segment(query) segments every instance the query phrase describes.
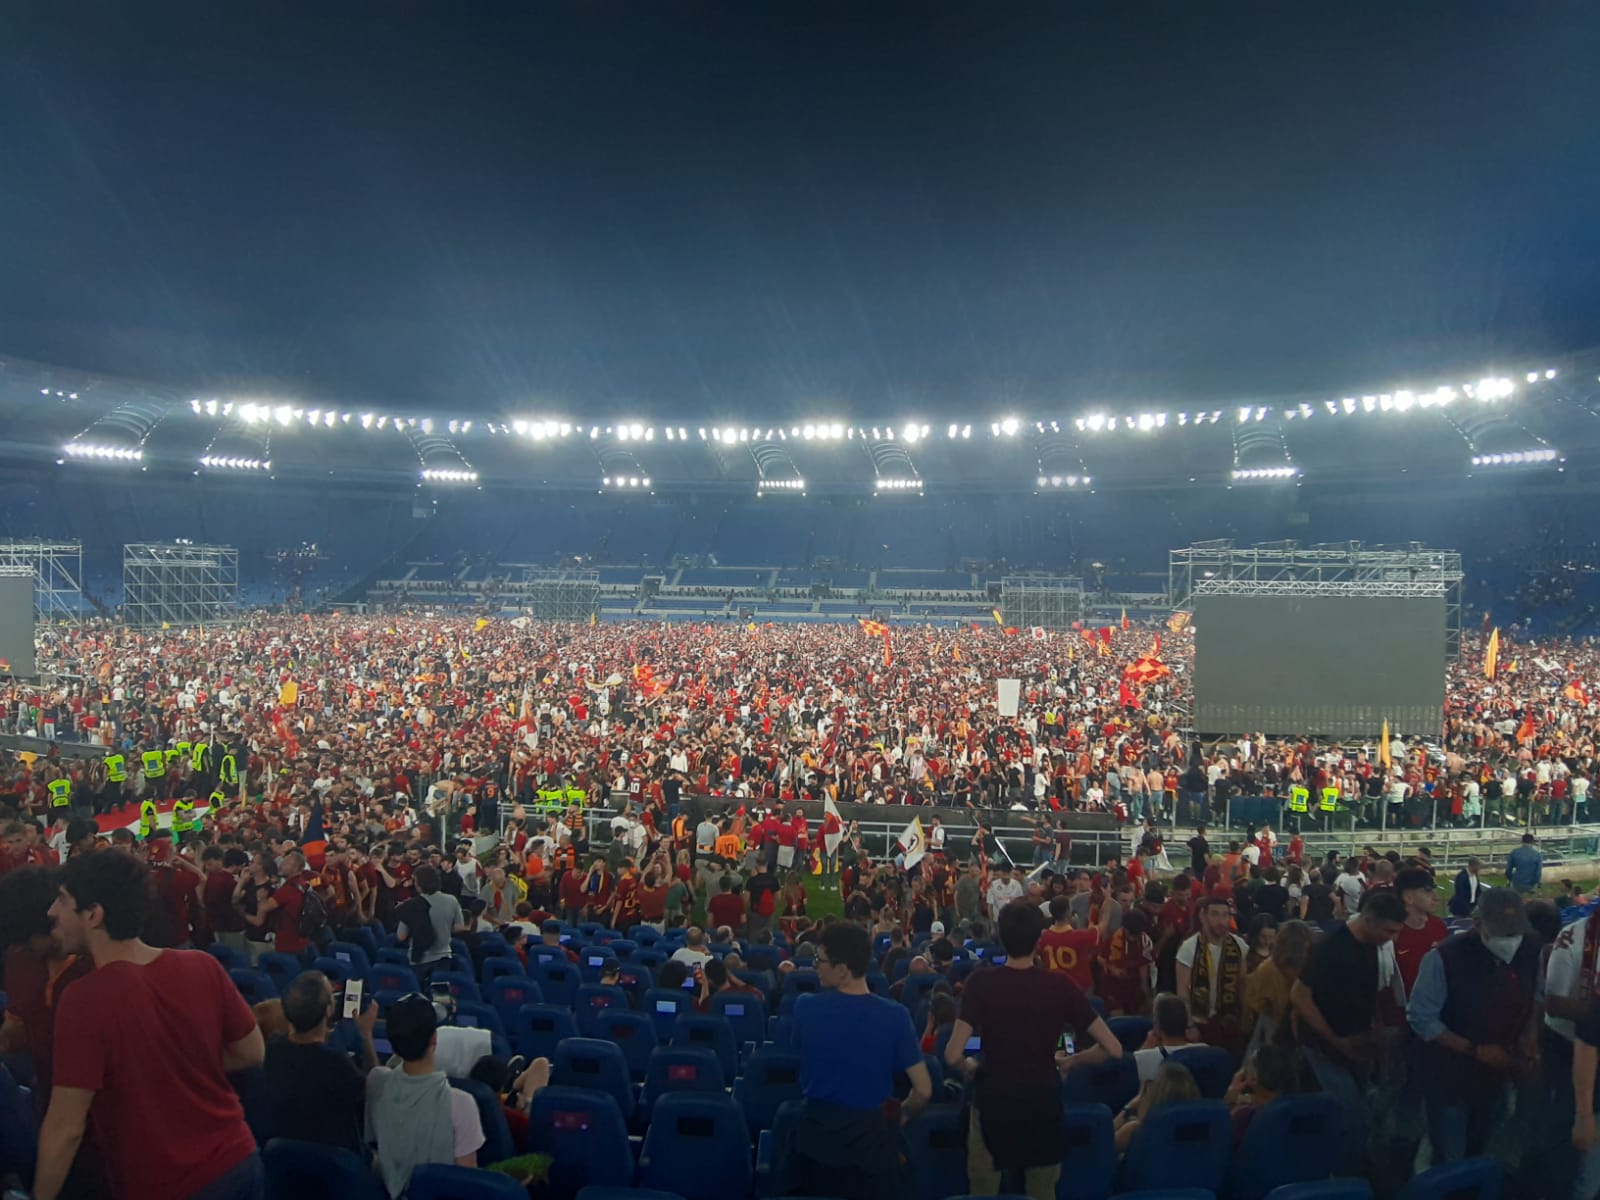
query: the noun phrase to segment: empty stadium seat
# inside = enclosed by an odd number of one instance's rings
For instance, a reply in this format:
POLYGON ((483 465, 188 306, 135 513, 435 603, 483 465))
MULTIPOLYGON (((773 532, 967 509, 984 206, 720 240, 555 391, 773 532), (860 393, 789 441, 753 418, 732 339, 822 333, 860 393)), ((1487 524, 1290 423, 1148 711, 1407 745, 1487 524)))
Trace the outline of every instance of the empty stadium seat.
POLYGON ((478 973, 478 979, 481 985, 486 987, 496 979, 503 977, 528 977, 528 972, 518 957, 512 956, 493 956, 484 958, 478 973))
POLYGON ((904 1137, 910 1177, 907 1193, 909 1200, 938 1200, 968 1191, 966 1168, 966 1125, 960 1106, 929 1105, 904 1127, 904 1137))
POLYGON ((205 947, 206 952, 216 959, 225 969, 242 968, 249 968, 248 956, 221 942, 215 942, 209 946, 205 947))
POLYGON ((246 1002, 250 1005, 277 998, 280 990, 272 978, 260 971, 243 968, 233 968, 228 971, 228 975, 246 1002))
POLYGON ((407 950, 391 946, 379 947, 376 956, 372 961, 374 966, 382 963, 409 967, 411 961, 407 950))
POLYGON ((780 1104, 801 1097, 800 1075, 801 1061, 797 1052, 767 1048, 758 1051, 745 1063, 742 1076, 734 1083, 733 1098, 740 1104, 752 1134, 771 1128, 780 1104))
POLYGON ((320 956, 313 960, 310 969, 322 972, 333 984, 335 990, 341 990, 350 979, 361 977, 360 973, 355 971, 351 962, 337 959, 329 956, 320 956))
POLYGON ((526 1200, 528 1193, 526 1187, 504 1174, 449 1164, 429 1163, 414 1168, 406 1194, 409 1200, 526 1200))
POLYGON ((591 1038, 569 1037, 558 1044, 552 1057, 551 1083, 559 1086, 591 1089, 604 1092, 613 1097, 624 1114, 631 1113, 635 1106, 634 1092, 627 1063, 619 1047, 609 1042, 591 1038))
POLYGON ((627 993, 619 986, 585 983, 578 988, 573 1012, 581 1035, 587 1037, 600 1036, 595 1032, 599 1015, 610 1009, 631 1010, 627 993))
POLYGON ((526 950, 526 955, 530 971, 535 963, 541 961, 569 962, 565 949, 559 946, 548 946, 541 943, 536 943, 528 946, 526 950))
POLYGON ((0 1063, 0 1176, 13 1171, 27 1185, 31 1185, 35 1163, 38 1133, 33 1098, 29 1091, 20 1086, 8 1067, 0 1063))
POLYGON ((651 948, 661 941, 662 935, 657 931, 647 926, 639 925, 628 931, 628 935, 637 948, 651 948))
POLYGON ((767 1027, 767 1014, 765 1002, 758 996, 741 992, 723 992, 711 996, 711 1013, 727 1020, 733 1030, 736 1042, 740 1044, 751 1043, 758 1047, 765 1042, 767 1027))
POLYGON ((569 1008, 574 1006, 581 980, 577 969, 568 962, 546 960, 530 966, 529 975, 539 986, 547 1003, 564 1005, 569 1008))
POLYGON ((502 1021, 497 1009, 480 1001, 460 1000, 456 1003, 449 1023, 458 1027, 487 1029, 491 1033, 505 1039, 508 1035, 508 1031, 502 1021))
POLYGON ((482 1002, 484 998, 476 982, 470 973, 463 972, 435 970, 430 977, 430 986, 444 985, 449 987, 452 997, 458 1002, 463 1001, 482 1002))
POLYGON ((685 1013, 679 1016, 673 1028, 670 1044, 676 1047, 708 1049, 718 1056, 725 1078, 732 1079, 739 1075, 739 1049, 732 1026, 720 1016, 685 1013))
POLYGON ((631 1001, 635 1001, 655 985, 654 971, 647 965, 636 963, 626 963, 619 968, 618 985, 628 992, 631 1001))
POLYGON ((494 1007, 500 1015, 502 1023, 509 1032, 515 1027, 517 1012, 525 1005, 544 1003, 539 986, 530 979, 503 976, 493 981, 482 993, 482 998, 494 1007))
POLYGON ((1063 1106, 1062 1168, 1056 1191, 1056 1200, 1106 1200, 1114 1187, 1117 1163, 1111 1110, 1099 1103, 1084 1103, 1063 1106))
POLYGON ((661 1097, 654 1107, 639 1159, 638 1181, 641 1185, 673 1191, 688 1200, 724 1200, 749 1195, 753 1178, 749 1136, 741 1109, 727 1096, 678 1091, 661 1097))
POLYGON ((324 954, 346 964, 354 975, 364 979, 371 968, 373 956, 368 954, 364 947, 352 941, 332 941, 324 950, 324 954))
POLYGON ((591 1036, 613 1043, 619 1047, 628 1065, 631 1077, 636 1081, 642 1081, 651 1055, 658 1045, 654 1024, 646 1014, 618 1008, 607 1008, 598 1011, 591 1036))
POLYGON ((635 1168, 624 1116, 615 1099, 605 1092, 552 1085, 535 1093, 528 1111, 528 1151, 552 1156, 548 1185, 555 1200, 568 1200, 587 1186, 625 1187, 633 1182, 635 1168))
POLYGON ((1068 1072, 1063 1084, 1062 1094, 1064 1103, 1101 1103, 1116 1113, 1133 1100, 1140 1090, 1137 1067, 1129 1055, 1122 1058, 1075 1068, 1068 1072))
POLYGON ((1503 1181, 1503 1168, 1499 1160, 1489 1157, 1478 1157, 1431 1168, 1413 1178, 1400 1193, 1400 1200, 1499 1200, 1503 1181))
POLYGON ((261 1151, 268 1196, 276 1200, 388 1200, 387 1192, 377 1176, 360 1157, 351 1151, 308 1142, 286 1139, 271 1139, 261 1151))
POLYGON ((1201 1186, 1215 1192, 1222 1184, 1227 1168, 1231 1149, 1231 1125, 1228 1110, 1219 1100, 1205 1100, 1167 1104, 1153 1111, 1141 1121, 1123 1161, 1120 1182, 1122 1191, 1201 1186))
POLYGON ((1183 1049, 1174 1059, 1182 1064, 1193 1076, 1203 1098, 1220 1100, 1225 1094, 1233 1076, 1233 1065, 1231 1056, 1225 1048, 1212 1046, 1194 1046, 1183 1049))
POLYGON ((1132 1054, 1142 1048, 1153 1027, 1153 1023, 1150 1018, 1142 1016, 1118 1016, 1109 1018, 1107 1022, 1109 1029, 1122 1045, 1125 1053, 1132 1054))
POLYGON ((1228 1191, 1231 1200, 1263 1200, 1274 1189, 1286 1184, 1328 1179, 1338 1167, 1338 1149, 1342 1134, 1342 1115, 1339 1103, 1329 1095, 1284 1096, 1258 1109, 1250 1121, 1242 1144, 1234 1156, 1228 1191))
POLYGON ((783 989, 785 995, 810 993, 820 990, 821 985, 816 971, 808 968, 798 968, 788 973, 784 978, 783 989))
POLYGON ((641 999, 640 1008, 645 1015, 649 1016, 655 1026, 658 1042, 670 1042, 673 1029, 679 1016, 693 1011, 693 1001, 689 993, 683 989, 655 987, 647 990, 641 999))
POLYGON ((270 978, 276 990, 274 994, 280 994, 294 978, 305 970, 304 964, 295 956, 273 951, 259 953, 254 969, 270 978))
POLYGON ((379 963, 374 965, 367 981, 370 989, 376 991, 395 991, 403 995, 421 991, 415 972, 411 968, 387 963, 379 963))
POLYGON ((692 1048, 658 1047, 651 1055, 647 1064, 636 1116, 640 1127, 647 1123, 655 1105, 662 1096, 682 1091, 722 1094, 726 1088, 725 1078, 715 1055, 708 1050, 692 1048))
POLYGON ((500 1097, 489 1085, 473 1079, 450 1078, 450 1086, 471 1096, 477 1107, 485 1143, 477 1153, 478 1162, 485 1164, 499 1162, 514 1157, 516 1152, 500 1097))
POLYGON ((541 1057, 553 1059, 557 1048, 563 1040, 578 1037, 575 1019, 566 1008, 541 1003, 525 1005, 517 1012, 509 1035, 517 1052, 530 1059, 541 1057))

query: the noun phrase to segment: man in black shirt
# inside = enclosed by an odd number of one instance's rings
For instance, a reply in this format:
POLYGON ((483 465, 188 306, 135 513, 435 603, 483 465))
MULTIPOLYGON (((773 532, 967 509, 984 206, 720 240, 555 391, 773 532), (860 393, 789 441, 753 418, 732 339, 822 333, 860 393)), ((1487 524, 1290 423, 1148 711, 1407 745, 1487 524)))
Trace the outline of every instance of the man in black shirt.
POLYGON ((354 1023, 361 1040, 363 1062, 360 1069, 344 1054, 326 1043, 340 1015, 335 1006, 343 1002, 323 973, 309 970, 296 977, 286 988, 281 999, 291 1031, 287 1038, 275 1038, 267 1045, 264 1070, 268 1109, 268 1136, 297 1139, 364 1153, 365 1073, 377 1064, 372 1034, 379 1010, 375 1002, 369 999, 354 1023))
POLYGON ((1206 828, 1203 824, 1197 827, 1195 836, 1186 843, 1191 855, 1191 873, 1195 879, 1203 879, 1209 862, 1210 846, 1205 836, 1206 828))
POLYGON ((1255 910, 1258 914, 1265 914, 1280 922, 1285 919, 1284 911, 1289 899, 1288 889, 1281 883, 1281 871, 1275 866, 1269 866, 1264 873, 1264 883, 1255 892, 1253 897, 1255 910))

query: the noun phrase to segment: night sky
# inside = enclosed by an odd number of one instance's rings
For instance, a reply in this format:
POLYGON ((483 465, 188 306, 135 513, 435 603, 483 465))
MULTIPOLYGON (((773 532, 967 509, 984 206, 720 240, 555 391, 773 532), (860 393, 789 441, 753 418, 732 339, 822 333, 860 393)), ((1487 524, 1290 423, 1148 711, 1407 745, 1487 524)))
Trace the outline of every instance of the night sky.
POLYGON ((482 410, 541 403, 658 415, 836 410, 953 413, 975 404, 1261 393, 1386 382, 1402 371, 1477 371, 1505 358, 1600 344, 1600 8, 1533 3, 870 3, 342 3, 25 0, 0 7, 0 353, 198 388, 263 388, 313 399, 482 410))

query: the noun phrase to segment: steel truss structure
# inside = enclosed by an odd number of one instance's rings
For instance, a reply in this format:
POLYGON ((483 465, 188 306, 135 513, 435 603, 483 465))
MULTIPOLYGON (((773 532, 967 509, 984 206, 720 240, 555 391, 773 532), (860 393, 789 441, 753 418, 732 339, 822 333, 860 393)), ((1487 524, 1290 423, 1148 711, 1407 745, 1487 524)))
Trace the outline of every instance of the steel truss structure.
POLYGON ((600 584, 598 570, 526 569, 520 581, 497 588, 497 595, 514 594, 518 605, 530 615, 542 620, 574 622, 585 622, 598 613, 600 605, 600 584))
POLYGON ((23 568, 35 577, 35 613, 41 621, 51 621, 61 617, 77 617, 85 606, 81 583, 83 578, 81 542, 30 540, 0 540, 0 568, 23 568))
POLYGON ((1219 594, 1215 587, 1223 583, 1256 584, 1283 587, 1293 584, 1331 585, 1324 591, 1271 591, 1264 587, 1254 594, 1370 596, 1444 596, 1446 612, 1446 655, 1453 660, 1460 656, 1464 575, 1460 551, 1429 549, 1416 541, 1399 546, 1366 546, 1359 542, 1323 543, 1303 548, 1294 540, 1259 543, 1249 547, 1235 547, 1231 539, 1214 539, 1170 551, 1168 595, 1173 608, 1184 608, 1204 583, 1209 594, 1219 594), (1409 585, 1422 585, 1416 590, 1402 590, 1409 585))
POLYGON ((239 557, 237 547, 180 542, 124 544, 123 557, 123 619, 127 625, 137 627, 182 627, 220 623, 238 618, 239 557))
POLYGON ((999 608, 1005 624, 1024 629, 1038 627, 1053 630, 1068 630, 1073 622, 1081 619, 1085 609, 1085 593, 1083 579, 1078 577, 1008 576, 1001 579, 999 608))

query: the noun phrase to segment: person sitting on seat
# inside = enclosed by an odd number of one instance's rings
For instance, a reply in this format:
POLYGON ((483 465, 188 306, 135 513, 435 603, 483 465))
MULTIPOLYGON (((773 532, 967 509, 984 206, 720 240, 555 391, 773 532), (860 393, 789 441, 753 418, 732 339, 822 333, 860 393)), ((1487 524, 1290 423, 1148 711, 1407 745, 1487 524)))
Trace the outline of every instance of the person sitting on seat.
POLYGON ((1198 1036, 1191 1021, 1188 1006, 1182 998, 1169 992, 1157 996, 1153 1009, 1153 1026, 1145 1044, 1133 1055, 1138 1071, 1140 1083, 1145 1084, 1154 1080, 1162 1064, 1187 1049, 1206 1045, 1198 1036))
POLYGON ((1118 1115, 1114 1123, 1115 1146, 1119 1156, 1126 1153, 1142 1121, 1157 1109, 1167 1104, 1198 1100, 1202 1098, 1198 1085, 1190 1071, 1177 1061, 1169 1060, 1161 1064, 1153 1080, 1144 1086, 1138 1098, 1118 1115))

